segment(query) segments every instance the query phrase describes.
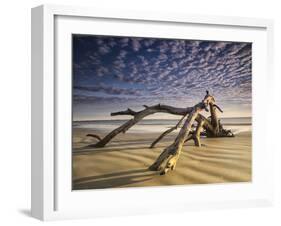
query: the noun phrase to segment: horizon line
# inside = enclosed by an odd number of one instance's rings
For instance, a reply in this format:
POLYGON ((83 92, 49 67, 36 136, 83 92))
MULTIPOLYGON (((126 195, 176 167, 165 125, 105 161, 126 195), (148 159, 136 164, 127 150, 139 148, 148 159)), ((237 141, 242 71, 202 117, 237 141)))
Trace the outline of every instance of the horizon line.
MULTIPOLYGON (((73 120, 72 118, 72 122, 81 122, 85 121, 83 122, 90 121, 109 121, 113 120, 118 121, 130 120, 129 118, 127 119, 94 119, 78 120, 73 120)), ((240 117, 220 117, 220 119, 238 118, 252 118, 252 116, 244 116, 240 117)), ((142 121, 145 120, 151 120, 149 121, 156 120, 179 120, 177 119, 173 119, 169 118, 165 119, 160 118, 158 119, 142 119, 142 121)))

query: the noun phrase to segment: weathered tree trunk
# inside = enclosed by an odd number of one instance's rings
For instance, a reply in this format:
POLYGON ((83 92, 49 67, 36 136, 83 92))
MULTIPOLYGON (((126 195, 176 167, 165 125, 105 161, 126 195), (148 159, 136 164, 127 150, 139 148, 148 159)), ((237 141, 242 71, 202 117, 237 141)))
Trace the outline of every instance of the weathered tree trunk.
POLYGON ((219 126, 217 114, 216 109, 213 103, 212 103, 208 106, 210 106, 211 119, 211 123, 213 127, 215 135, 216 134, 218 134, 219 130, 219 126))
MULTIPOLYGON (((176 166, 177 161, 179 157, 184 143, 187 138, 189 133, 196 118, 200 111, 205 110, 207 105, 208 107, 209 102, 213 101, 213 97, 209 95, 206 95, 202 102, 201 102, 194 106, 192 111, 189 115, 180 131, 173 144, 172 144, 166 148, 164 150, 157 159, 149 168, 150 170, 157 171, 162 170, 161 171, 161 175, 165 174, 170 170, 174 170, 176 166), (164 168, 161 170, 161 166, 163 164, 165 164, 164 168)), ((201 124, 201 128, 203 124, 199 123, 201 124)))
POLYGON ((181 152, 183 144, 187 137, 189 132, 190 132, 192 125, 199 111, 194 109, 194 110, 188 117, 180 131, 174 143, 169 146, 166 148, 164 150, 157 159, 149 168, 150 170, 157 171, 161 170, 161 166, 166 160, 166 163, 160 174, 162 175, 165 174, 170 170, 174 170, 176 166, 176 164, 181 152))
POLYGON ((218 110, 222 113, 223 113, 222 109, 217 105, 213 102, 209 103, 209 106, 211 114, 210 118, 211 120, 212 128, 213 126, 212 132, 211 134, 206 131, 208 137, 234 137, 234 134, 229 130, 224 129, 217 115, 217 110, 218 110))
POLYGON ((203 121, 205 120, 202 120, 197 122, 197 125, 195 130, 190 132, 186 140, 185 139, 185 143, 192 139, 194 142, 195 146, 201 147, 201 136, 206 136, 206 132, 201 132, 201 131, 203 128, 205 122, 203 121))
POLYGON ((201 138, 200 140, 201 135, 201 131, 203 127, 204 123, 204 121, 202 120, 198 122, 196 129, 193 135, 193 139, 194 139, 195 146, 201 147, 201 138))

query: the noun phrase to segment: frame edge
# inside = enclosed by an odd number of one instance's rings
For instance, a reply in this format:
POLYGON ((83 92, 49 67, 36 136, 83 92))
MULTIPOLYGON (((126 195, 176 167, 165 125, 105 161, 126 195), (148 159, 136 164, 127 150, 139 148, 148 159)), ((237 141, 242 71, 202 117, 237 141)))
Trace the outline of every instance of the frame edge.
POLYGON ((44 210, 43 205, 43 191, 44 193, 43 185, 44 187, 43 167, 44 163, 43 158, 43 44, 44 40, 43 27, 43 6, 39 6, 31 9, 31 15, 31 81, 31 215, 38 219, 43 220, 43 214, 44 210))

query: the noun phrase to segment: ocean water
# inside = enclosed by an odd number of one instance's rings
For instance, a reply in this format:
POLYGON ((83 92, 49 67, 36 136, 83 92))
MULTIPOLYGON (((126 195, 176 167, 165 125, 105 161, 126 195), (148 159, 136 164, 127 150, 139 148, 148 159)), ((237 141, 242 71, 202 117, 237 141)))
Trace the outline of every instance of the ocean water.
MULTIPOLYGON (((170 119, 144 119, 127 131, 127 133, 137 133, 154 132, 158 132, 160 133, 174 126, 178 123, 178 120, 170 119)), ((92 120, 90 121, 73 121, 73 128, 85 128, 104 131, 104 132, 108 132, 124 124, 128 120, 92 120)), ((222 118, 221 121, 225 129, 231 129, 233 133, 238 134, 236 133, 247 131, 251 131, 252 127, 252 117, 244 117, 242 118, 222 118)), ((177 130, 173 132, 178 132, 177 130)))

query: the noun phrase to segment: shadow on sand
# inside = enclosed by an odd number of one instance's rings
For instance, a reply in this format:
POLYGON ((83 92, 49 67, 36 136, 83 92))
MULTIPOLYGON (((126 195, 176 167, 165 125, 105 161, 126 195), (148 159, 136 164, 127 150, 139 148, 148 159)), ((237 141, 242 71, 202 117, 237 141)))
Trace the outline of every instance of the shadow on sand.
POLYGON ((86 189, 95 189, 108 188, 121 187, 123 186, 137 183, 147 181, 153 178, 153 176, 158 175, 158 173, 156 172, 149 171, 149 170, 145 168, 143 169, 138 169, 134 170, 124 171, 113 173, 96 176, 85 177, 73 180, 73 189, 75 190, 86 189))

